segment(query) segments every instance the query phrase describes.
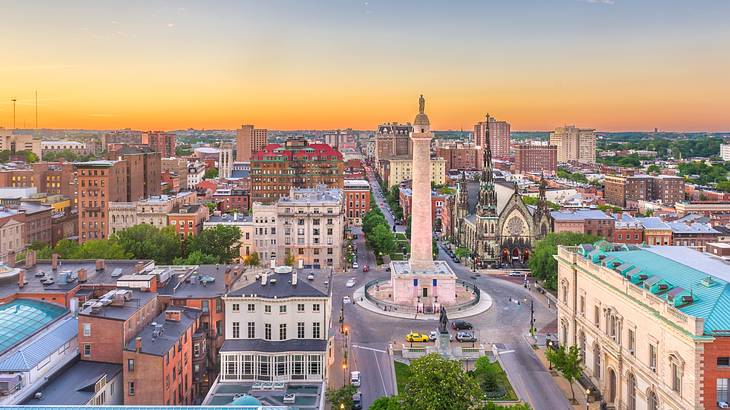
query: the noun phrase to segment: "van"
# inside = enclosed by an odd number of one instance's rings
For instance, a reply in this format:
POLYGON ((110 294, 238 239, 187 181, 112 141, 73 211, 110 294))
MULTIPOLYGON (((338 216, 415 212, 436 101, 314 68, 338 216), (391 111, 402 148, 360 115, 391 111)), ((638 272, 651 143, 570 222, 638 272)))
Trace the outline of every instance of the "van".
POLYGON ((361 385, 361 381, 360 372, 358 371, 352 371, 351 374, 350 384, 356 387, 358 387, 361 385))

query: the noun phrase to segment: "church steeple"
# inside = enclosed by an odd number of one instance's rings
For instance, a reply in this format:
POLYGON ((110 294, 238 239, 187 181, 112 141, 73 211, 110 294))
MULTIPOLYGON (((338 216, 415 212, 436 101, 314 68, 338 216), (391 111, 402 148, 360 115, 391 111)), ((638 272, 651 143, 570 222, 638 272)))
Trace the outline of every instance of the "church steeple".
POLYGON ((468 211, 468 190, 467 183, 464 170, 462 172, 461 178, 457 184, 458 199, 457 206, 460 210, 468 211))
POLYGON ((480 180, 479 203, 477 207, 477 212, 478 216, 496 217, 497 199, 494 185, 491 155, 491 146, 488 131, 485 140, 484 154, 482 175, 480 180))
POLYGON ((549 214, 549 211, 546 198, 546 190, 547 184, 543 174, 541 174, 541 178, 539 184, 539 192, 537 204, 537 207, 534 213, 534 218, 537 223, 542 216, 549 214))

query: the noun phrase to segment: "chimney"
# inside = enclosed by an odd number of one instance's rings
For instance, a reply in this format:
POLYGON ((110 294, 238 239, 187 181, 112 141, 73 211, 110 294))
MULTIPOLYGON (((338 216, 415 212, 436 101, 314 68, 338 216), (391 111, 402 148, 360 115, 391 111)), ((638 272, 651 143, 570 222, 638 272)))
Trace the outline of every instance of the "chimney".
POLYGON ((295 269, 292 273, 292 286, 296 286, 297 285, 298 275, 296 270, 295 269))
POLYGON ((228 291, 230 289, 232 282, 232 276, 233 274, 231 270, 230 269, 226 271, 224 275, 224 282, 226 291, 228 291))
POLYGON ((30 249, 26 251, 25 264, 25 268, 29 268, 34 267, 37 261, 37 254, 35 250, 30 250, 30 249))
POLYGON ((168 321, 180 322, 182 313, 182 311, 178 309, 169 309, 165 311, 165 320, 168 321))
POLYGON ((135 272, 138 273, 142 272, 142 271, 144 267, 144 263, 140 262, 139 262, 135 264, 134 269, 135 272))
POLYGON ((138 337, 135 338, 135 350, 138 354, 139 353, 141 352, 142 344, 142 338, 138 336, 138 337))
POLYGON ((19 288, 23 288, 25 285, 25 271, 24 269, 20 269, 18 275, 18 284, 19 288))
POLYGON ((59 254, 55 253, 53 253, 51 257, 51 264, 52 270, 57 270, 59 262, 59 254))
POLYGON ((82 268, 78 270, 77 274, 79 283, 84 283, 88 280, 87 276, 87 272, 85 268, 82 268))
POLYGON ((97 259, 95 265, 96 272, 97 271, 105 270, 105 260, 103 259, 97 259))
POLYGON ((13 268, 16 266, 16 253, 13 251, 12 251, 8 253, 6 257, 6 263, 8 267, 13 268))
POLYGON ((262 286, 267 284, 268 278, 268 272, 263 272, 261 275, 261 284, 262 286))

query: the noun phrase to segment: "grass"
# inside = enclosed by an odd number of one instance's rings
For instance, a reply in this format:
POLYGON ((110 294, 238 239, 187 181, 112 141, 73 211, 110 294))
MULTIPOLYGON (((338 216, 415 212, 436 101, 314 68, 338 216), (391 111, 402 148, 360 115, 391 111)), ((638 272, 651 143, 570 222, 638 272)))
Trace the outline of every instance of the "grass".
POLYGON ((396 361, 394 362, 395 370, 397 387, 399 394, 403 394, 404 391, 409 380, 411 374, 409 365, 396 361))
MULTIPOLYGON (((490 362, 489 366, 492 370, 496 376, 497 384, 504 390, 505 394, 501 397, 489 397, 490 400, 494 400, 511 401, 517 400, 517 397, 510 383, 506 374, 498 361, 493 361, 495 362, 490 362)), ((476 377, 481 386, 484 376, 478 371, 474 371, 472 374, 476 377)))

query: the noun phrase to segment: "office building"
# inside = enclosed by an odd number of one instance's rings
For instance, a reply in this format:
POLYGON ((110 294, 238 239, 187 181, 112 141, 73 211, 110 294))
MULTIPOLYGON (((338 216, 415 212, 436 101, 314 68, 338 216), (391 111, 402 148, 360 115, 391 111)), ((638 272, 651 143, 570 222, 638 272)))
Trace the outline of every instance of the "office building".
POLYGON ((12 131, 0 129, 0 151, 7 150, 14 154, 21 151, 28 151, 32 152, 40 159, 42 159, 42 148, 40 139, 34 139, 32 135, 27 135, 13 134, 12 131))
POLYGON ((252 125, 242 125, 241 128, 236 131, 236 162, 247 162, 251 161, 255 153, 267 145, 267 139, 268 131, 265 129, 257 129, 252 125))
POLYGON ((115 161, 101 160, 80 163, 76 163, 77 175, 77 187, 78 226, 79 241, 83 242, 93 239, 107 239, 109 234, 109 202, 126 202, 128 197, 127 171, 128 167, 126 161, 115 161))
POLYGON ((724 143, 720 145, 720 157, 721 157, 723 161, 730 161, 730 143, 724 143))
POLYGON ((558 162, 575 162, 593 164, 596 162, 596 138, 594 129, 582 129, 572 126, 557 127, 550 135, 549 144, 557 146, 557 158, 558 162))
POLYGON ((233 158, 233 146, 229 143, 221 143, 219 148, 218 169, 218 178, 225 179, 230 178, 232 170, 233 158))
MULTIPOLYGON (((413 161, 410 159, 395 158, 378 162, 378 172, 388 189, 413 178, 412 171, 412 165, 413 161)), ((430 164, 431 168, 430 175, 432 183, 438 185, 443 185, 446 181, 446 161, 442 158, 430 158, 430 164)))
POLYGON ((159 131, 150 131, 142 134, 141 139, 141 143, 149 146, 150 149, 159 153, 162 158, 176 157, 176 134, 159 131))
POLYGON ((676 176, 659 175, 657 176, 643 175, 624 176, 616 175, 607 175, 604 180, 605 191, 604 196, 607 202, 617 206, 634 208, 638 205, 638 201, 657 201, 662 204, 672 206, 676 203, 684 201, 684 178, 676 176))
POLYGON ((393 122, 379 125, 375 136, 372 150, 375 163, 384 160, 392 158, 411 158, 412 152, 412 144, 409 136, 413 129, 412 124, 401 124, 393 122))
POLYGON ((487 113, 485 120, 477 123, 474 127, 474 143, 478 146, 483 148, 486 144, 486 138, 488 137, 493 158, 508 158, 510 149, 510 124, 505 121, 498 121, 487 113))
POLYGON ((483 160, 484 150, 480 147, 472 143, 454 142, 450 142, 437 146, 436 151, 436 156, 445 160, 445 166, 446 170, 481 170, 483 160))

